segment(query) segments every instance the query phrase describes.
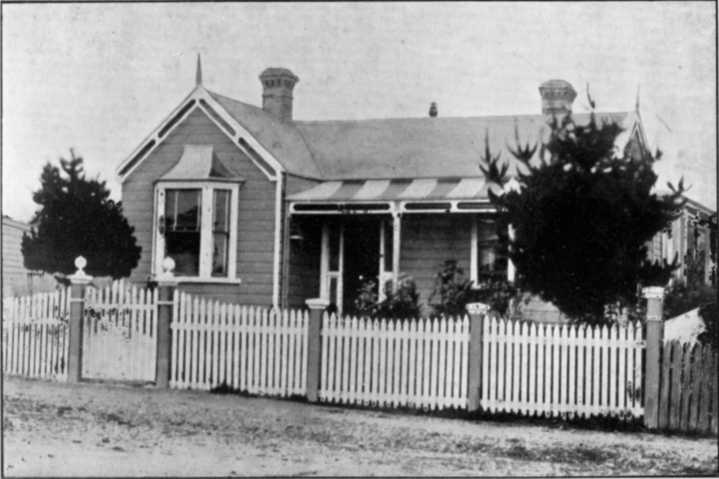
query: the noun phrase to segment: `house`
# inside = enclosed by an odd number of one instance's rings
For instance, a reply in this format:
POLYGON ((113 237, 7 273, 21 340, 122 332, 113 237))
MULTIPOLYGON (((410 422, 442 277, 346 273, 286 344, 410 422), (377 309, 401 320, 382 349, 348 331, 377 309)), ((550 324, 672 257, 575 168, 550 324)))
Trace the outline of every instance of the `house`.
POLYGON ((2 221, 2 289, 3 297, 31 294, 38 292, 46 292, 55 290, 56 282, 52 276, 25 268, 21 247, 21 243, 23 234, 30 231, 30 225, 13 219, 3 214, 2 221))
MULTIPOLYGON (((535 142, 549 133, 548 120, 571 111, 576 92, 567 81, 551 80, 539 86, 541 105, 536 114, 455 118, 439 116, 437 105, 431 105, 428 117, 353 121, 300 121, 293 118, 293 94, 299 78, 286 68, 267 68, 259 77, 263 90, 261 107, 221 95, 204 87, 198 58, 196 86, 119 167, 124 210, 142 248, 142 256, 130 279, 144 282, 161 272, 163 257, 173 257, 180 289, 241 303, 298 307, 308 298, 325 297, 343 311, 351 311, 357 289, 368 277, 395 284, 402 273, 414 277, 422 302, 426 302, 433 288, 435 276, 444 261, 453 258, 476 281, 484 275, 513 275, 512 265, 494 255, 493 209, 487 197, 488 185, 478 167, 487 136, 492 150, 510 158, 506 145, 518 134, 522 142, 535 142)), ((633 152, 645 147, 638 111, 599 113, 599 117, 617 121, 626 129, 621 142, 633 152)), ((577 123, 588 122, 589 114, 574 114, 577 123)))
POLYGON ((712 243, 716 244, 717 220, 717 213, 700 203, 685 196, 686 201, 679 215, 666 230, 656 234, 649 245, 649 256, 652 261, 661 260, 673 261, 676 255, 679 261, 679 267, 674 272, 674 278, 680 281, 687 282, 691 274, 697 275, 691 280, 695 284, 702 284, 706 286, 716 286, 717 282, 716 259, 712 254, 711 247, 712 243))

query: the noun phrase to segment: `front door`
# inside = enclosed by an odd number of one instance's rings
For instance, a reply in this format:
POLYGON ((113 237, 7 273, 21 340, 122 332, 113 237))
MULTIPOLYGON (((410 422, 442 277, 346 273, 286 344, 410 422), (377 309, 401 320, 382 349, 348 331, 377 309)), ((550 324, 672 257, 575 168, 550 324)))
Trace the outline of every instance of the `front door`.
POLYGON ((379 226, 380 222, 377 217, 353 217, 346 222, 344 230, 345 234, 344 289, 343 303, 345 312, 355 313, 354 302, 364 284, 369 281, 373 281, 376 285, 378 281, 378 271, 380 252, 380 235, 379 226))

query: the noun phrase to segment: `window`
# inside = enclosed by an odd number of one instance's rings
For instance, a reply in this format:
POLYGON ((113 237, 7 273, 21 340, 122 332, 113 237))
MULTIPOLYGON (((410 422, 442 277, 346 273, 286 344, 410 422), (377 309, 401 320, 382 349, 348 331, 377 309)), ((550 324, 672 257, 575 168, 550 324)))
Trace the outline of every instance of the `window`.
POLYGON ((498 251, 499 239, 496 230, 494 219, 479 217, 472 223, 471 246, 471 265, 470 270, 471 278, 475 285, 487 280, 494 279, 509 278, 509 270, 508 259, 498 251))
POLYGON ((182 280, 216 282, 236 282, 235 267, 237 232, 237 215, 238 185, 215 182, 197 183, 167 182, 158 184, 156 210, 159 214, 154 256, 155 273, 161 271, 161 263, 164 258, 170 256, 175 262, 175 275, 182 280))

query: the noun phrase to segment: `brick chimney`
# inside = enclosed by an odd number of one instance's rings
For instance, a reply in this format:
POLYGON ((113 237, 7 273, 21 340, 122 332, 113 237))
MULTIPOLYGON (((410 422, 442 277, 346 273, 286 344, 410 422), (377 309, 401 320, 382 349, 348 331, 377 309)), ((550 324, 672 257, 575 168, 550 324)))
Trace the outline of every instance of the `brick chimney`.
POLYGON ((569 82, 559 79, 552 79, 543 83, 539 86, 539 90, 542 100, 542 112, 548 122, 552 121, 553 115, 559 122, 566 114, 571 112, 572 103, 576 97, 577 93, 569 82))
POLYGON ((299 78, 286 68, 276 68, 272 67, 264 70, 259 77, 263 87, 263 109, 281 121, 292 121, 293 89, 299 78))

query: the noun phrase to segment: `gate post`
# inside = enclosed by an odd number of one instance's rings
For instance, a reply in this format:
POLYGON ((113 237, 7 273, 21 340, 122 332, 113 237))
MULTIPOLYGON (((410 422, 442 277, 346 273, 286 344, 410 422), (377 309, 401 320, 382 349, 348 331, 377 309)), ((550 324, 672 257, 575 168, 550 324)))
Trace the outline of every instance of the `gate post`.
POLYGON ((644 423, 647 428, 654 429, 658 428, 661 367, 661 354, 663 346, 664 333, 663 310, 664 287, 647 287, 642 290, 643 295, 647 300, 646 333, 646 357, 644 403, 644 423))
POLYGON ((171 325, 173 316, 174 300, 174 295, 177 283, 173 273, 176 264, 172 258, 166 257, 162 263, 163 272, 157 277, 158 287, 158 312, 157 316, 156 381, 157 388, 168 388, 170 379, 172 350, 171 345, 171 325))
POLYGON ((329 305, 329 300, 318 298, 306 299, 306 304, 310 311, 308 327, 308 342, 306 373, 307 373, 306 393, 308 402, 317 402, 320 383, 321 355, 321 329, 323 312, 329 305))
POLYGON ((67 382, 77 383, 81 380, 82 372, 83 328, 83 317, 85 302, 85 293, 87 285, 91 282, 92 276, 88 275, 84 272, 87 262, 84 257, 79 256, 73 261, 77 271, 69 277, 71 283, 70 290, 70 307, 68 349, 67 382))
POLYGON ((468 411, 473 412, 479 410, 481 397, 483 332, 483 325, 485 316, 489 310, 489 306, 483 303, 467 303, 465 306, 470 318, 469 331, 470 337, 469 341, 468 390, 468 411))

